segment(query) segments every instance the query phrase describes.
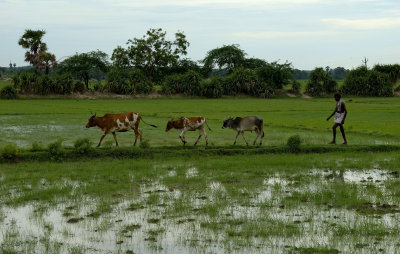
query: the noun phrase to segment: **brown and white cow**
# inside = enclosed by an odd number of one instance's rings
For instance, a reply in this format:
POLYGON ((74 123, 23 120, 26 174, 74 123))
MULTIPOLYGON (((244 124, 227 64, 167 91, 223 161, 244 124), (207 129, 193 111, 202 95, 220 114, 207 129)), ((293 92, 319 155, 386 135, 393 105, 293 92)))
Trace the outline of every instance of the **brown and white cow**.
POLYGON ((246 144, 248 147, 248 143, 244 135, 244 131, 255 131, 257 134, 256 138, 253 143, 253 145, 255 145, 258 138, 261 136, 259 145, 262 145, 262 140, 264 136, 263 125, 263 119, 259 117, 255 116, 249 116, 245 117, 236 117, 235 119, 231 118, 228 118, 224 120, 222 128, 229 128, 234 130, 238 132, 237 133, 234 143, 235 146, 238 137, 241 133, 246 144))
POLYGON ((181 117, 180 119, 176 120, 172 120, 168 121, 166 128, 166 132, 167 132, 171 129, 176 129, 181 132, 179 136, 184 145, 187 143, 185 139, 185 135, 186 131, 192 131, 199 130, 199 135, 194 145, 196 145, 201 137, 203 132, 205 138, 206 144, 207 145, 208 145, 208 141, 207 134, 204 128, 205 125, 207 125, 208 129, 211 130, 207 123, 205 118, 203 117, 181 117))
POLYGON ((135 146, 139 135, 140 137, 140 142, 142 139, 142 132, 139 128, 139 124, 141 119, 144 123, 153 127, 157 126, 144 122, 139 113, 129 112, 130 113, 110 114, 106 114, 102 117, 99 117, 95 114, 90 117, 86 126, 86 128, 94 127, 96 126, 101 129, 104 133, 101 137, 98 145, 96 146, 98 147, 101 145, 102 141, 107 134, 111 132, 112 133, 117 147, 118 143, 115 132, 125 132, 133 129, 135 133, 135 139, 134 146, 135 146))

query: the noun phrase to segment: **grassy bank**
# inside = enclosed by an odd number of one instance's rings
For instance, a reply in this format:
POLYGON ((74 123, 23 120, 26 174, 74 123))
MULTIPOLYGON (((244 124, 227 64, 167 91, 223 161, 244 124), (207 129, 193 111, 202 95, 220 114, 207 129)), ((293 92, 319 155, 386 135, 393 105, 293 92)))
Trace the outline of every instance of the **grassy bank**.
POLYGON ((400 146, 396 145, 359 145, 345 146, 339 145, 335 146, 329 145, 320 146, 314 145, 303 145, 297 150, 293 151, 293 149, 285 145, 286 146, 270 146, 266 147, 250 146, 213 146, 205 147, 183 146, 171 146, 147 148, 131 147, 119 147, 93 148, 83 153, 72 147, 63 147, 55 154, 46 148, 42 148, 35 151, 23 149, 19 149, 16 155, 11 158, 6 158, 3 151, 3 157, 0 157, 0 163, 8 163, 36 161, 71 161, 104 158, 126 159, 133 158, 179 158, 206 157, 218 155, 221 156, 247 155, 266 154, 288 154, 292 153, 305 154, 315 153, 318 154, 340 152, 344 153, 355 152, 370 152, 374 153, 400 151, 400 146))

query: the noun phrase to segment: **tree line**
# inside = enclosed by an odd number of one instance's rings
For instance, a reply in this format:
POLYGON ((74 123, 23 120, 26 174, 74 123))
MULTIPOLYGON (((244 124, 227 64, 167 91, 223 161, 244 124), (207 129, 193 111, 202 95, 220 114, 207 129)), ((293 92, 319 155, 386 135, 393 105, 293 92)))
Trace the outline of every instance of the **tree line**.
MULTIPOLYGON (((226 95, 246 94, 257 97, 273 97, 278 90, 291 83, 292 92, 300 92, 300 86, 296 79, 308 79, 306 90, 309 95, 320 96, 339 91, 336 80, 344 78, 344 84, 340 91, 348 94, 372 96, 392 96, 394 85, 400 76, 400 68, 399 64, 391 65, 377 65, 370 69, 362 66, 353 70, 347 70, 341 66, 333 69, 328 67, 305 71, 294 69, 291 63, 268 62, 263 59, 246 57, 247 55, 237 44, 227 45, 210 50, 202 60, 196 61, 186 58, 187 50, 190 45, 183 32, 176 32, 173 40, 167 40, 166 32, 160 29, 150 29, 140 38, 129 39, 125 47, 117 46, 110 57, 100 50, 83 53, 77 53, 57 62, 55 55, 48 51, 47 45, 43 40, 46 31, 40 30, 26 30, 17 43, 26 50, 25 61, 32 65, 31 71, 16 72, 12 79, 15 93, 30 94, 67 94, 92 90, 122 94, 149 94, 158 86, 161 93, 166 94, 183 94, 191 96, 202 96, 216 98, 226 95), (93 87, 89 87, 90 79, 105 80, 105 82, 97 82, 93 87)), ((10 65, 9 70, 16 69, 15 65, 10 65)), ((0 72, 4 73, 5 67, 0 72)))

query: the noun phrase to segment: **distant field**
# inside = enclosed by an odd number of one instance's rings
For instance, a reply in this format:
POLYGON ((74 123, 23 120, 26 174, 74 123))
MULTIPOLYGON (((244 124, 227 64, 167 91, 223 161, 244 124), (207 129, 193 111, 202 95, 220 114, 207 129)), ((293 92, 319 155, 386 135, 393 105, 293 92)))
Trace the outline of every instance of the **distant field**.
MULTIPOLYGON (((142 123, 140 127, 143 131, 144 138, 148 140, 152 146, 180 145, 179 133, 173 130, 165 132, 166 123, 169 119, 184 116, 205 116, 213 131, 207 131, 211 145, 229 145, 233 143, 235 135, 234 131, 221 128, 223 119, 229 117, 257 115, 263 118, 265 132, 264 145, 280 145, 285 144, 288 137, 292 135, 299 134, 306 144, 325 144, 330 141, 332 121, 324 121, 333 110, 335 105, 334 100, 329 98, 317 99, 301 99, 297 98, 275 99, 237 98, 215 99, 193 99, 185 98, 179 99, 163 98, 161 99, 99 99, 95 100, 83 99, 38 99, 0 100, 0 147, 12 141, 22 147, 28 147, 34 142, 41 142, 45 145, 60 139, 64 140, 64 145, 71 145, 78 137, 89 137, 96 145, 101 135, 101 131, 97 128, 85 129, 86 124, 91 112, 95 112, 100 116, 106 113, 131 112, 140 112, 146 122, 156 124, 159 128, 153 128, 142 123)), ((400 98, 393 98, 344 98, 347 103, 349 114, 345 126, 350 144, 400 144, 400 98)), ((120 145, 130 147, 133 143, 134 132, 117 133, 120 145)), ((195 140, 198 133, 188 132, 187 137, 190 146, 195 140)), ((246 133, 247 138, 251 140, 255 138, 255 133, 246 133)), ((240 136, 237 144, 245 144, 240 136)), ((111 135, 104 140, 114 140, 111 135)), ((203 145, 205 140, 201 140, 199 144, 203 145)), ((342 141, 339 133, 338 141, 342 141)))

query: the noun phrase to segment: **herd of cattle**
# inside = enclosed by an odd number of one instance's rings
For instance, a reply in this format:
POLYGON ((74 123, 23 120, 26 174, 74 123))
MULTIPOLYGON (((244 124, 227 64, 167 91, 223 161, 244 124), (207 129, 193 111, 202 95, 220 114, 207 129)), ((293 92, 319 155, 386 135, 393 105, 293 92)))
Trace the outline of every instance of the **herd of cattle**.
MULTIPOLYGON (((89 119, 86 128, 94 127, 98 127, 104 132, 97 146, 98 148, 100 146, 104 138, 107 134, 112 133, 117 147, 118 143, 115 132, 125 132, 134 129, 135 137, 134 145, 136 145, 138 137, 142 140, 142 132, 139 128, 140 121, 155 128, 156 126, 145 122, 139 113, 129 112, 130 113, 110 114, 106 114, 101 117, 92 114, 89 119)), ((263 119, 255 116, 244 117, 228 118, 224 120, 222 128, 229 128, 237 131, 237 134, 234 143, 235 144, 240 133, 248 146, 248 143, 244 135, 244 131, 255 131, 257 135, 252 145, 255 145, 258 138, 260 137, 260 141, 259 145, 262 145, 262 140, 264 136, 263 125, 263 119)), ((199 130, 199 135, 194 145, 196 145, 203 134, 207 145, 208 145, 208 141, 207 134, 205 130, 205 124, 211 130, 207 123, 206 119, 203 117, 182 117, 177 120, 172 119, 167 122, 166 131, 167 132, 171 129, 175 129, 181 132, 179 136, 184 146, 186 144, 185 135, 186 131, 192 131, 199 130)))

